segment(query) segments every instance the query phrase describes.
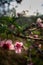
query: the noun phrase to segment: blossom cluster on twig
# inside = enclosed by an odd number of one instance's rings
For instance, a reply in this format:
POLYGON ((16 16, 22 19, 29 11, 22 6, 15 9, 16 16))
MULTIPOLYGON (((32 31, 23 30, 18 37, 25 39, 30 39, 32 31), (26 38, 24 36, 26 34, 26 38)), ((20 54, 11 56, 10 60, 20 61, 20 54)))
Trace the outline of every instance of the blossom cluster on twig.
POLYGON ((17 53, 21 53, 22 52, 23 44, 22 42, 17 41, 13 44, 12 40, 4 40, 0 41, 0 47, 4 49, 11 50, 13 50, 17 53))
POLYGON ((43 29, 43 20, 40 18, 38 18, 36 22, 38 26, 38 27, 43 29))

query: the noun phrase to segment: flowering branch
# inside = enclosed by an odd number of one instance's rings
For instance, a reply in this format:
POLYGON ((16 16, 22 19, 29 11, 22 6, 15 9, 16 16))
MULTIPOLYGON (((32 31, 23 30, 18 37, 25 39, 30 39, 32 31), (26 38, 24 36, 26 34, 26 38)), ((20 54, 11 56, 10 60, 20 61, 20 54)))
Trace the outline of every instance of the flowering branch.
POLYGON ((15 33, 10 30, 9 30, 13 35, 24 39, 30 39, 34 40, 43 41, 43 39, 39 38, 34 38, 29 36, 19 35, 15 33))

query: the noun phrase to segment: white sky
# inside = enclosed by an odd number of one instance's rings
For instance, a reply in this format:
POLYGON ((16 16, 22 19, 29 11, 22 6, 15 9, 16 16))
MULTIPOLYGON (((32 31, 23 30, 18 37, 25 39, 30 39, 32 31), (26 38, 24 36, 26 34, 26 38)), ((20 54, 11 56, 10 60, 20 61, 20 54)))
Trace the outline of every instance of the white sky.
POLYGON ((36 12, 37 8, 39 12, 43 14, 43 6, 40 6, 43 4, 43 0, 23 0, 21 4, 18 4, 15 2, 10 3, 12 4, 12 6, 9 7, 11 8, 13 6, 15 7, 17 4, 18 7, 16 9, 17 12, 20 12, 24 10, 29 10, 29 14, 33 14, 33 12, 36 12))

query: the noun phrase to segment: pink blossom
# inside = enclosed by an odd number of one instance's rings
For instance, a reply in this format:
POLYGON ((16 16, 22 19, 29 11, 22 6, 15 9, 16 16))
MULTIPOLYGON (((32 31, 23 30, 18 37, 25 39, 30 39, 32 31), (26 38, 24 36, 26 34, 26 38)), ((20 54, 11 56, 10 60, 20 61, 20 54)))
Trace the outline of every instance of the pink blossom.
POLYGON ((41 48, 42 46, 40 43, 38 47, 41 48))
POLYGON ((6 43, 7 44, 11 45, 12 44, 12 40, 7 40, 6 43))
POLYGON ((0 42, 0 47, 3 47, 4 43, 5 45, 5 40, 1 41, 0 42))
POLYGON ((33 65, 33 63, 29 63, 31 64, 26 64, 29 65, 33 65))
POLYGON ((43 29, 43 24, 41 26, 43 29))
POLYGON ((9 47, 9 50, 14 50, 14 45, 12 43, 9 47))
POLYGON ((43 23, 38 23, 38 27, 43 28, 43 23))
POLYGON ((37 19, 37 24, 42 22, 42 19, 40 18, 37 19))
POLYGON ((23 43, 21 42, 16 42, 14 46, 16 54, 17 53, 21 53, 23 45, 23 43))
POLYGON ((7 40, 6 43, 9 47, 7 48, 10 50, 14 50, 14 45, 12 44, 12 40, 7 40))
POLYGON ((38 38, 38 35, 34 35, 34 38, 38 38))
POLYGON ((39 24, 41 29, 42 27, 43 29, 43 24, 42 23, 39 24))
POLYGON ((37 20, 38 27, 43 28, 43 24, 41 19, 39 17, 37 20))
POLYGON ((5 49, 14 50, 14 45, 12 44, 12 40, 3 40, 2 42, 1 40, 0 47, 1 47, 5 49))
POLYGON ((4 48, 5 49, 14 50, 14 45, 12 44, 12 40, 2 40, 4 41, 0 41, 0 47, 4 48))
POLYGON ((9 44, 5 44, 7 43, 3 44, 3 48, 5 49, 9 49, 9 44))

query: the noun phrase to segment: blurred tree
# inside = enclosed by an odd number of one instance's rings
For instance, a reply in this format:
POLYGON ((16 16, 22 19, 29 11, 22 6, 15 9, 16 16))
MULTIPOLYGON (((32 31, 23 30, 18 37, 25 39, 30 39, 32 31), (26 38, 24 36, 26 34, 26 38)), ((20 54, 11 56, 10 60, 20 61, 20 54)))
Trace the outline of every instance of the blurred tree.
POLYGON ((11 5, 10 2, 15 1, 20 4, 22 1, 23 0, 0 0, 0 7, 1 7, 3 11, 3 15, 6 15, 5 6, 6 3, 8 6, 8 13, 9 11, 9 6, 11 5))
POLYGON ((16 16, 16 9, 14 8, 13 7, 11 11, 12 13, 12 17, 15 16, 16 16))
POLYGON ((21 0, 16 0, 17 3, 21 3, 23 1, 21 0))

